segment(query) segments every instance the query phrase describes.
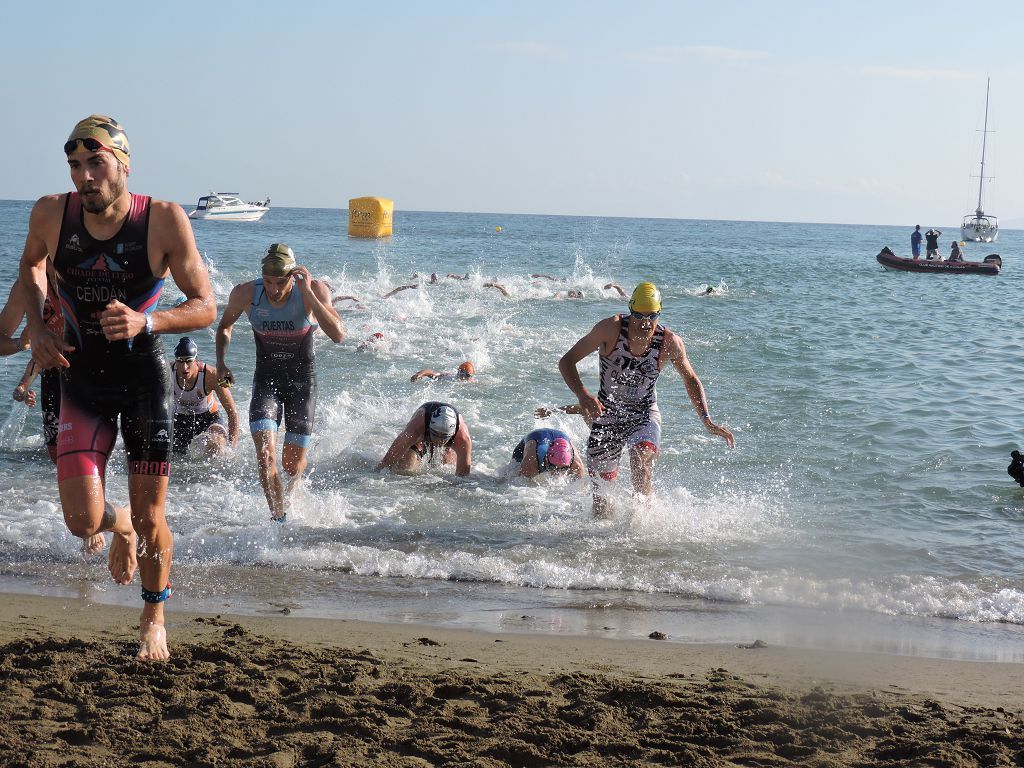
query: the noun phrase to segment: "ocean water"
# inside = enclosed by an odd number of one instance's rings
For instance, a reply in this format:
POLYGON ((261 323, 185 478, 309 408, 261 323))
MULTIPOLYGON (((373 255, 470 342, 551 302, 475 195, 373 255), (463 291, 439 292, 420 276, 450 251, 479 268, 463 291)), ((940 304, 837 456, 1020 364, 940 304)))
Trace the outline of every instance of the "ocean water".
MULTIPOLYGON (((360 296, 364 309, 343 309, 348 336, 337 346, 320 333, 316 346, 320 392, 308 474, 284 526, 271 525, 246 432, 233 456, 213 462, 191 455, 173 468, 167 513, 175 538, 174 609, 278 612, 641 638, 657 629, 681 641, 766 642, 1024 662, 1024 492, 1005 474, 1010 452, 1021 441, 1024 355, 1012 310, 1024 301, 1024 275, 1017 259, 1024 233, 1004 230, 998 245, 967 247, 967 259, 1001 252, 1005 270, 999 277, 886 274, 873 258, 884 244, 905 255, 912 227, 396 212, 394 237, 377 241, 348 239, 345 210, 275 208, 259 223, 195 222, 195 234, 222 307, 232 286, 255 276, 264 247, 282 240, 337 294, 360 296), (736 449, 705 433, 674 370, 665 370, 658 383, 664 437, 651 499, 630 496, 626 459, 610 520, 592 519, 589 483, 508 481, 506 470, 514 444, 537 425, 561 427, 582 451, 588 432, 580 417, 560 414, 538 422, 533 409, 573 402, 557 371, 557 359, 598 321, 625 308, 607 282, 630 289, 645 278, 657 283, 664 295, 663 323, 680 334, 708 394, 712 415, 735 431, 736 449), (372 471, 413 410, 425 400, 445 400, 460 409, 473 437, 473 472, 465 481, 442 467, 412 477, 372 471), (421 367, 452 371, 466 358, 477 366, 477 383, 409 382, 421 367), (380 299, 386 291, 432 272, 469 274, 380 299), (385 341, 360 351, 358 345, 377 331, 385 341), (584 291, 582 301, 554 297, 570 288, 584 291), (497 280, 510 295, 482 286, 497 280)), ((0 589, 82 595, 93 600, 137 605, 138 593, 108 583, 103 557, 86 563, 62 523, 53 470, 41 446, 39 415, 10 400, 0 432, 0 589)), ((32 203, 0 201, 0 288, 14 279, 32 203)), ((239 383, 234 390, 245 423, 255 354, 245 317, 236 327, 228 359, 239 383)), ((127 499, 124 453, 116 448, 107 487, 115 502, 127 499)), ((0 360, 0 392, 11 391, 29 357, 22 354, 0 360)), ((190 334, 213 363, 213 329, 190 334)), ((594 355, 579 367, 589 389, 598 388, 594 355)), ((161 303, 169 307, 180 295, 171 285, 161 303)))

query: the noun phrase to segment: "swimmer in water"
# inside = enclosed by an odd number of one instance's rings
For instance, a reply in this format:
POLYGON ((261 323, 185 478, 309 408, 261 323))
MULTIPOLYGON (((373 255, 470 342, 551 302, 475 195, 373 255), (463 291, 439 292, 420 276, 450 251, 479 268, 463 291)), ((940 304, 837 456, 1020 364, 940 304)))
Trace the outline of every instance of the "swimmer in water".
POLYGON ((356 351, 364 352, 380 346, 385 340, 385 335, 381 332, 376 332, 372 334, 365 340, 357 345, 356 351))
POLYGON ((429 465, 438 453, 443 464, 456 464, 456 475, 465 476, 470 473, 472 440, 465 422, 456 409, 447 403, 427 402, 419 407, 393 442, 377 466, 377 470, 389 469, 407 472, 419 469, 425 464, 429 465))
POLYGON ((581 478, 584 473, 583 464, 575 450, 568 435, 560 430, 543 428, 531 431, 519 442, 513 452, 513 461, 519 463, 519 475, 530 478, 546 472, 555 473, 564 473, 575 478, 581 478))
POLYGON ((465 361, 459 365, 456 373, 440 372, 429 369, 423 369, 412 375, 410 381, 414 382, 426 378, 434 380, 441 380, 452 379, 460 383, 465 383, 478 381, 475 377, 475 369, 472 361, 465 361))

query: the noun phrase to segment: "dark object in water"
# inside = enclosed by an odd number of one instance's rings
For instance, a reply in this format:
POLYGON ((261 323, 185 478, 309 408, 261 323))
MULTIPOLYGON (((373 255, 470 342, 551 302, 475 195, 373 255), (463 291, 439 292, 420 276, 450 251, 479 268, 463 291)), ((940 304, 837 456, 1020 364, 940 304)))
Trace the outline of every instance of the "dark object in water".
POLYGON ((1024 487, 1024 456, 1017 450, 1011 451, 1011 462, 1007 469, 1007 473, 1021 486, 1024 487))

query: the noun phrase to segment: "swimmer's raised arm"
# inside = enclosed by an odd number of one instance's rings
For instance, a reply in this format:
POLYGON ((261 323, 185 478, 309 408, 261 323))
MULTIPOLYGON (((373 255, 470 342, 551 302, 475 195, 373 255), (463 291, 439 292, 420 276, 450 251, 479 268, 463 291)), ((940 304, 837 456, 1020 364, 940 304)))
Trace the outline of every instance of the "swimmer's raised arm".
POLYGON ((500 284, 495 282, 485 282, 482 287, 489 288, 494 288, 501 292, 505 297, 509 297, 510 295, 506 288, 500 284))
POLYGON ((416 289, 420 286, 417 284, 409 284, 407 285, 399 286, 385 294, 380 297, 384 299, 389 298, 402 291, 410 289, 416 289))

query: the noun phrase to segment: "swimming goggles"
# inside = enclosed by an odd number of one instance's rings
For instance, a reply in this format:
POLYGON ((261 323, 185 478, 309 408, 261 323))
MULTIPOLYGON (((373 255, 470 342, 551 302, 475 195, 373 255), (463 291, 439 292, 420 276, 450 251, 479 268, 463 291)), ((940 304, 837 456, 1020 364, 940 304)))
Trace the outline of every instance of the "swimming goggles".
POLYGON ((95 138, 89 137, 71 139, 64 144, 64 151, 66 155, 72 154, 76 149, 79 141, 87 151, 93 152, 104 151, 112 152, 112 149, 103 144, 95 138))

